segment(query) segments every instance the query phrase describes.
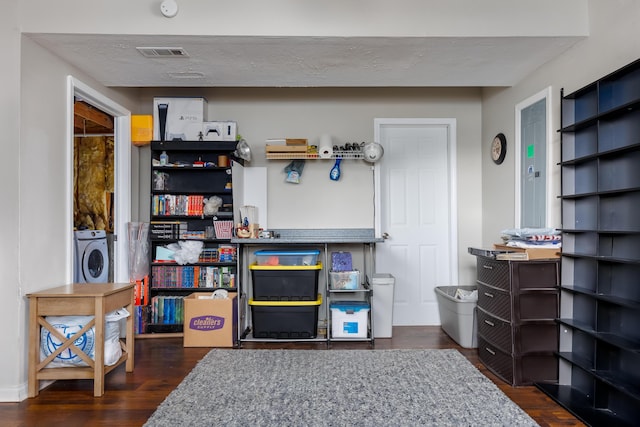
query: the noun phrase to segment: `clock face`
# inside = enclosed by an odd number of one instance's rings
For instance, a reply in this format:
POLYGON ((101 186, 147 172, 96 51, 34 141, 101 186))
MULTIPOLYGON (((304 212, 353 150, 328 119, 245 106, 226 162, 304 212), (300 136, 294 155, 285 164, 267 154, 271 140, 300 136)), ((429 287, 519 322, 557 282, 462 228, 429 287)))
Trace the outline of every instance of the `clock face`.
POLYGON ((499 133, 493 140, 491 146, 491 155, 492 159, 496 164, 500 164, 503 162, 506 155, 506 138, 503 133, 499 133))

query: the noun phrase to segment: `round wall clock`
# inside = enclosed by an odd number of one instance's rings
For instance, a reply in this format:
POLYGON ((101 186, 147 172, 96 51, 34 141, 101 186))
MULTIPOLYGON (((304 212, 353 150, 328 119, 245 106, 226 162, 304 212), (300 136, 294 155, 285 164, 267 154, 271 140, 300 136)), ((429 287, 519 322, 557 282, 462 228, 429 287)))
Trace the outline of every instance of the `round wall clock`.
POLYGON ((501 164, 504 160, 506 155, 507 145, 506 136, 502 133, 498 133, 494 138, 491 144, 491 157, 495 164, 501 164))

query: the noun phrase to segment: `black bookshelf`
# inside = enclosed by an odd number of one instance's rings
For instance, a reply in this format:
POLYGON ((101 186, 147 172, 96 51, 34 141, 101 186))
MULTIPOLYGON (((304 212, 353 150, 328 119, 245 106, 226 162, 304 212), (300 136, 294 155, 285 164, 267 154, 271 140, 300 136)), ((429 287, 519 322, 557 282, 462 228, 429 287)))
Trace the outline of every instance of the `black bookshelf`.
POLYGON ((562 94, 561 162, 562 180, 562 226, 563 238, 561 288, 561 312, 557 322, 560 328, 559 351, 559 381, 555 384, 535 384, 588 425, 636 425, 640 415, 640 292, 640 152, 640 59, 568 95, 562 94))

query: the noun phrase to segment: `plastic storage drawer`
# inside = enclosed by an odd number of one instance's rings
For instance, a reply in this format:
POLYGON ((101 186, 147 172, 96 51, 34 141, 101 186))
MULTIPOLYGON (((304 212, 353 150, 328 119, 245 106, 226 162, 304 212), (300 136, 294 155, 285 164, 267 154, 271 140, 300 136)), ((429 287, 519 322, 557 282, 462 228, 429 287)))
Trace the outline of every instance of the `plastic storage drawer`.
POLYGON ((252 275, 252 288, 253 292, 252 299, 258 301, 315 301, 318 293, 318 288, 319 272, 322 268, 322 264, 319 263, 312 266, 270 266, 253 264, 249 268, 252 275))
POLYGON ((276 302, 268 301, 257 301, 250 299, 248 303, 251 308, 252 316, 253 334, 253 338, 285 339, 309 339, 317 337, 318 315, 319 308, 322 303, 322 297, 318 293, 317 300, 301 302, 287 301, 276 302))
POLYGON ((362 288, 361 283, 360 276, 360 272, 356 270, 350 271, 329 271, 330 279, 330 288, 336 290, 354 290, 362 288))

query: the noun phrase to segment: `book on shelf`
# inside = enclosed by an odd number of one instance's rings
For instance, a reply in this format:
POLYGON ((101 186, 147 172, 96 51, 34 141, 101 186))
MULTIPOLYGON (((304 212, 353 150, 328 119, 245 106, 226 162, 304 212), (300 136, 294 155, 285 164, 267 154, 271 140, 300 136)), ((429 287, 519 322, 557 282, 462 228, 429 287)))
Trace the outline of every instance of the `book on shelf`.
POLYGON ((236 247, 233 245, 219 245, 218 250, 218 256, 219 262, 234 262, 236 259, 236 247))
POLYGON ((188 226, 187 222, 179 221, 150 221, 150 233, 153 238, 168 239, 178 239, 184 234, 188 232, 188 226))
POLYGON ((134 305, 138 306, 143 305, 149 305, 149 277, 145 276, 143 279, 135 281, 134 292, 134 305))
POLYGON ((151 322, 158 324, 182 324, 184 319, 183 311, 184 303, 183 305, 184 296, 175 296, 159 295, 153 297, 151 307, 151 322))
POLYGON ((152 202, 152 215, 157 216, 203 216, 203 205, 204 195, 183 195, 161 194, 159 195, 154 195, 152 202))
POLYGON ((156 265, 152 267, 152 278, 154 289, 165 289, 216 288, 226 288, 235 287, 235 274, 232 267, 228 266, 191 266, 169 265, 156 265))
POLYGON ((147 326, 149 322, 150 314, 150 305, 138 305, 140 306, 135 306, 134 311, 134 334, 142 334, 146 333, 147 326))

